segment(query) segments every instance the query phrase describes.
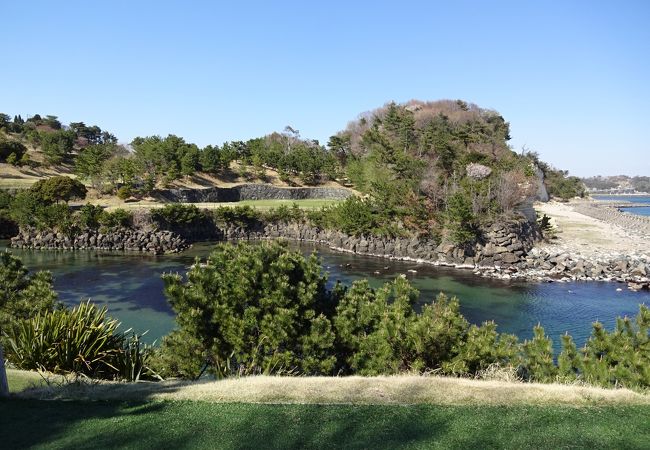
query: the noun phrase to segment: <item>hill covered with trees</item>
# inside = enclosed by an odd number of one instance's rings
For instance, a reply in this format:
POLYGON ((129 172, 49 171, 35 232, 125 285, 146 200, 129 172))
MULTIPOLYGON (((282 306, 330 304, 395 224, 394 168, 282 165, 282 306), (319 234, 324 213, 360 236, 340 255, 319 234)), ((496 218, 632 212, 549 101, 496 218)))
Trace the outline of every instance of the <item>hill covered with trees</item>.
POLYGON ((270 170, 286 185, 317 185, 327 182, 338 182, 354 188, 363 194, 326 210, 318 219, 319 224, 364 233, 393 236, 411 234, 439 239, 447 238, 456 243, 470 242, 478 238, 484 225, 515 213, 519 205, 533 198, 538 184, 537 167, 543 170, 550 194, 563 198, 585 195, 581 181, 542 162, 535 153, 518 154, 509 148, 510 133, 509 124, 498 112, 459 100, 425 102, 413 100, 404 104, 390 103, 361 115, 329 139, 327 145, 303 137, 292 127, 261 137, 200 147, 175 135, 136 137, 128 146, 120 145, 114 134, 79 121, 63 126, 56 116, 34 116, 24 120, 19 116, 0 115, 0 161, 20 167, 50 167, 65 166, 90 188, 102 195, 116 195, 121 198, 146 196, 177 181, 205 174, 268 183, 270 170))

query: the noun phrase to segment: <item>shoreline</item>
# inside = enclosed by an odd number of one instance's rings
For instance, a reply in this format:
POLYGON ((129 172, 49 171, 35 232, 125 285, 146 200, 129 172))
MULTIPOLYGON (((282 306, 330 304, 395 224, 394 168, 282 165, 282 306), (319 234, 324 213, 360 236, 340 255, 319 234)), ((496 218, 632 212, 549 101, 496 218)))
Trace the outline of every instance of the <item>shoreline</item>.
MULTIPOLYGON (((382 238, 370 236, 350 236, 340 232, 320 229, 303 223, 265 223, 253 228, 238 227, 232 224, 195 230, 179 230, 149 242, 142 231, 125 243, 118 233, 86 233, 80 243, 75 239, 65 246, 82 244, 79 249, 132 250, 149 251, 165 248, 173 242, 174 251, 181 251, 190 242, 205 240, 270 240, 279 238, 322 245, 334 251, 471 271, 477 276, 506 280, 537 282, 600 281, 626 283, 631 290, 650 289, 650 218, 623 213, 594 201, 576 201, 568 203, 550 202, 535 204, 537 212, 549 216, 557 237, 541 241, 531 226, 520 223, 519 228, 495 224, 486 231, 486 242, 469 249, 413 238, 382 238)), ((47 236, 48 246, 39 242, 43 236, 20 233, 10 241, 12 247, 52 249, 60 248, 61 240, 51 235, 47 236)))
POLYGON ((549 216, 555 233, 555 238, 539 243, 529 252, 524 261, 514 268, 488 269, 478 274, 505 279, 522 279, 534 281, 553 281, 557 282, 578 281, 604 281, 626 283, 631 290, 650 289, 650 218, 621 212, 598 201, 589 200, 564 203, 557 202, 537 203, 535 206, 538 213, 549 216))

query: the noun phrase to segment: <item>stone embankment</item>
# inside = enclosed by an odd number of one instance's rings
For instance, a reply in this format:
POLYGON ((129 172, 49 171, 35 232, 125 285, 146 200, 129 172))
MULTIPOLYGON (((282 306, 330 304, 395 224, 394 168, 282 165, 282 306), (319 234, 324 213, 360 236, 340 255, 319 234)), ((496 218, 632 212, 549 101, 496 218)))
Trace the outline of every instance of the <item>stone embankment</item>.
POLYGON ((619 211, 615 206, 611 206, 606 203, 580 203, 573 205, 573 210, 587 216, 612 224, 620 226, 628 231, 638 234, 650 235, 650 217, 637 215, 619 211))
POLYGON ((650 289, 650 218, 621 212, 606 202, 583 202, 568 203, 555 212, 560 219, 560 239, 556 242, 542 243, 528 252, 526 256, 512 265, 478 269, 476 273, 485 276, 507 279, 522 279, 536 281, 568 281, 581 280, 614 281, 627 283, 630 290, 650 289), (570 233, 568 239, 565 233, 570 233))
POLYGON ((236 202, 246 200, 293 200, 316 199, 344 199, 354 194, 352 190, 344 188, 314 187, 281 187, 264 184, 244 184, 231 187, 215 187, 200 189, 171 189, 154 191, 153 196, 169 202, 196 203, 205 203, 236 202))
POLYGON ((248 240, 285 238, 291 240, 309 242, 325 245, 334 250, 384 258, 467 268, 474 268, 478 266, 510 265, 520 261, 533 246, 540 236, 537 227, 522 218, 508 222, 495 224, 487 229, 484 241, 468 246, 459 246, 449 243, 438 244, 432 240, 404 237, 393 238, 370 236, 353 236, 334 230, 326 230, 299 223, 278 223, 264 224, 251 228, 239 227, 232 225, 223 228, 220 238, 228 240, 248 240))
POLYGON ((74 236, 69 236, 60 232, 46 231, 39 231, 33 228, 20 229, 19 234, 11 238, 11 247, 27 249, 45 249, 78 250, 92 249, 147 252, 157 254, 180 252, 188 247, 187 241, 177 234, 169 231, 150 231, 121 228, 108 231, 104 233, 98 230, 85 230, 74 236))
POLYGON ((628 284, 628 288, 632 290, 650 289, 650 257, 643 255, 604 254, 598 257, 586 257, 561 249, 546 249, 532 248, 522 260, 509 266, 491 267, 480 267, 475 270, 476 274, 488 277, 504 279, 519 279, 531 281, 614 281, 628 284))

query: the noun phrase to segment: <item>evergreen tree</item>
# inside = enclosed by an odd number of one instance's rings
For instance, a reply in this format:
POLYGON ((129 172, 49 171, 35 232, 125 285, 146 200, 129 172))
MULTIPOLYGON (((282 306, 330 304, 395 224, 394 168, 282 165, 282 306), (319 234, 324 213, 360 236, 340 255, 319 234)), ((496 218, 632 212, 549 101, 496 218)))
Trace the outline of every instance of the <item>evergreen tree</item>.
POLYGON ((534 336, 532 340, 528 340, 524 342, 522 350, 523 350, 522 362, 520 367, 522 376, 526 379, 533 381, 547 382, 551 382, 555 380, 558 373, 557 367, 553 360, 553 351, 551 339, 546 336, 542 326, 538 325, 534 327, 534 336))
POLYGON ((3 333, 20 321, 47 311, 51 311, 58 305, 57 296, 52 287, 52 275, 48 272, 39 272, 30 275, 28 270, 19 258, 6 251, 0 253, 0 340, 3 333))
MULTIPOLYGON (((279 243, 266 243, 260 246, 223 244, 217 246, 205 263, 196 263, 190 270, 185 281, 178 275, 164 275, 165 292, 177 316, 178 332, 191 336, 198 347, 192 355, 177 355, 181 359, 201 355, 209 371, 217 376, 226 376, 232 373, 291 373, 320 374, 333 373, 336 361, 333 351, 334 335, 328 320, 323 314, 330 299, 325 286, 326 278, 320 274, 320 266, 315 256, 306 260, 299 252, 294 252, 279 243)), ((181 366, 192 366, 192 362, 185 361, 181 366)))

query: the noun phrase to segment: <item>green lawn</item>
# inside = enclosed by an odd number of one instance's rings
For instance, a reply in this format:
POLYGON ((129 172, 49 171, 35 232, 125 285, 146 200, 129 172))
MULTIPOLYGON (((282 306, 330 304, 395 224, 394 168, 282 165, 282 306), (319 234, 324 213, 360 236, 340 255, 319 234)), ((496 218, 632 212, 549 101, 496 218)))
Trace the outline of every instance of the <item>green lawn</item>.
POLYGON ((12 400, 0 401, 0 432, 3 448, 204 448, 460 448, 464 449, 481 448, 647 448, 650 441, 650 408, 646 406, 590 408, 517 406, 508 407, 415 405, 411 406, 296 405, 228 404, 200 402, 151 402, 145 403, 12 400))
POLYGON ((18 370, 10 369, 6 369, 9 388, 9 392, 16 393, 22 391, 30 387, 41 387, 46 384, 43 378, 36 372, 18 370))
MULTIPOLYGON (((335 204, 342 200, 324 199, 307 199, 303 200, 246 200, 235 202, 211 203, 191 203, 201 209, 214 209, 220 207, 226 207, 249 206, 262 210, 266 210, 284 205, 291 207, 295 203, 302 209, 317 209, 323 206, 327 206, 335 204)), ((109 209, 124 208, 128 209, 153 208, 158 208, 166 206, 166 204, 160 203, 136 202, 116 205, 108 205, 109 209)), ((98 200, 97 204, 107 205, 98 200)))
POLYGON ((281 205, 285 205, 291 207, 294 203, 303 209, 313 209, 331 205, 338 203, 341 200, 323 199, 306 199, 304 200, 245 200, 234 203, 222 203, 217 205, 222 206, 249 206, 263 209, 276 208, 281 205))

